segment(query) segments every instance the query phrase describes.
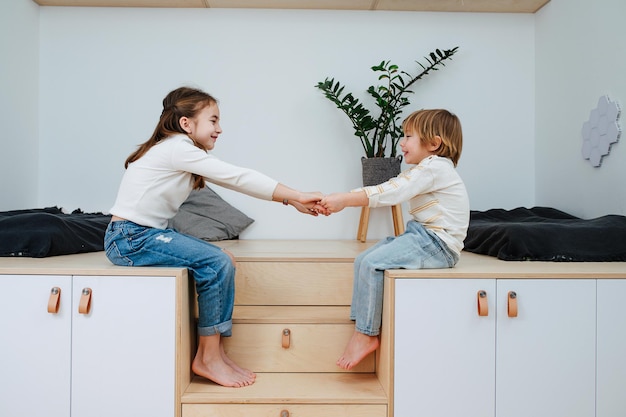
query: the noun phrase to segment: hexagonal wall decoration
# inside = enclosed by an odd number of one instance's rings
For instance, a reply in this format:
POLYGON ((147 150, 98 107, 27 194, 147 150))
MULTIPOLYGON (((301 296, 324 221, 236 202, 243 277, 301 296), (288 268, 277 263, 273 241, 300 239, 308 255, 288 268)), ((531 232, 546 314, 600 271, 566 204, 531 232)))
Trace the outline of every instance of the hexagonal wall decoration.
POLYGON ((608 155, 612 144, 617 142, 621 135, 621 129, 618 122, 621 112, 620 108, 617 102, 611 101, 607 95, 600 97, 597 107, 590 112, 590 116, 588 121, 584 122, 582 129, 582 148, 581 150, 583 158, 587 160, 595 167, 600 167, 602 163, 603 158, 608 155))

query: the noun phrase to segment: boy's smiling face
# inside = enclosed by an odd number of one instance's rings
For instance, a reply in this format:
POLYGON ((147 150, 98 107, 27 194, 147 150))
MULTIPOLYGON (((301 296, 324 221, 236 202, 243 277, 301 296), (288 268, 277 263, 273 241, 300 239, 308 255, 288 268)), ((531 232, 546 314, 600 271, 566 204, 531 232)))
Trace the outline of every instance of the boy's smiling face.
POLYGON ((403 153, 405 162, 408 164, 418 164, 425 158, 434 154, 441 144, 441 139, 439 136, 435 136, 434 140, 430 143, 424 144, 418 135, 412 131, 407 130, 399 144, 403 153))

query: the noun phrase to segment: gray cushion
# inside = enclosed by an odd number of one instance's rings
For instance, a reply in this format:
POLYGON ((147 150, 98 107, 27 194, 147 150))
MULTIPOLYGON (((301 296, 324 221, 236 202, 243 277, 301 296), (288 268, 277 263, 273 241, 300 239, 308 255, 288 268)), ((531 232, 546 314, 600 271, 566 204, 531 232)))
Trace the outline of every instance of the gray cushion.
POLYGON ((208 241, 214 241, 236 239, 242 231, 255 221, 224 200, 208 186, 201 190, 194 190, 180 208, 178 213, 171 219, 168 226, 173 228, 180 232, 208 241))

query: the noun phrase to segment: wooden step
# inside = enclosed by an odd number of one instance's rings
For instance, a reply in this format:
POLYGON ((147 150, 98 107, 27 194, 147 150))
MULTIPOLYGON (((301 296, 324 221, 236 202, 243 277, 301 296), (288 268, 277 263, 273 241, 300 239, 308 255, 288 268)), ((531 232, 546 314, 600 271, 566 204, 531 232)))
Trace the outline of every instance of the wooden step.
POLYGON ((353 262, 332 263, 316 262, 288 262, 238 261, 235 283, 235 304, 240 305, 350 305, 351 301, 353 274, 353 262))
POLYGON ((297 417, 387 417, 387 406, 380 404, 367 405, 357 404, 335 404, 331 405, 321 404, 312 405, 306 404, 261 404, 252 406, 243 404, 182 404, 183 417, 297 417))
POLYGON ((282 323, 286 324, 293 323, 318 323, 355 324, 349 319, 350 311, 350 306, 247 306, 235 305, 233 315, 233 323, 244 324, 282 323))
MULTIPOLYGON (((318 323, 355 324, 349 319, 350 313, 350 306, 259 306, 235 305, 232 319, 234 323, 244 324, 281 323, 318 323)), ((194 316, 196 321, 198 317, 197 304, 193 299, 194 316)))
POLYGON ((233 337, 224 338, 224 348, 230 358, 240 365, 256 372, 293 372, 298 373, 309 372, 313 373, 324 372, 375 372, 375 353, 370 354, 357 365, 349 371, 340 370, 335 363, 344 350, 354 331, 354 324, 302 324, 298 323, 284 324, 277 324, 233 324, 233 337))
POLYGON ((233 336, 224 339, 224 346, 229 356, 237 363, 256 372, 292 372, 296 373, 313 372, 375 372, 375 354, 371 354, 349 371, 344 371, 336 366, 335 361, 340 356, 354 331, 354 323, 349 320, 349 306, 236 306, 233 316, 233 336))
POLYGON ((201 377, 195 377, 187 388, 182 397, 182 404, 376 404, 387 405, 387 397, 380 383, 375 374, 343 373, 258 373, 255 383, 251 386, 240 388, 223 387, 201 377))
POLYGON ((377 242, 358 242, 354 240, 300 240, 295 242, 288 240, 243 240, 235 240, 212 242, 219 246, 225 248, 232 252, 238 261, 290 262, 321 262, 325 263, 338 262, 353 262, 356 256, 377 242))

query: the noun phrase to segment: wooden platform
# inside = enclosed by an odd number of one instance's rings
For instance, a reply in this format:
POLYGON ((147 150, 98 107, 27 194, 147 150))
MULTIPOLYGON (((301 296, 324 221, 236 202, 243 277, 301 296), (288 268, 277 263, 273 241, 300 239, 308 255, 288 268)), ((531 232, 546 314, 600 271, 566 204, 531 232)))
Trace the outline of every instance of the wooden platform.
POLYGON ((387 398, 384 391, 375 374, 317 373, 260 373, 253 385, 239 389, 235 389, 223 387, 201 378, 195 378, 190 385, 183 396, 183 403, 221 404, 234 403, 245 404, 249 403, 260 404, 274 403, 287 404, 386 404, 387 398))
POLYGON ((229 416, 275 416, 388 417, 388 396, 376 373, 376 354, 370 355, 349 372, 340 368, 335 363, 354 330, 354 324, 349 318, 352 287, 354 257, 375 242, 339 241, 321 241, 237 240, 216 243, 235 254, 237 265, 235 309, 233 315, 233 336, 224 340, 225 351, 235 362, 257 373, 257 379, 252 386, 236 389, 223 387, 205 379, 196 377, 190 382, 181 399, 183 417, 229 416))
MULTIPOLYGON (((488 256, 464 253, 456 267, 443 269, 386 271, 385 307, 380 349, 351 371, 340 370, 334 363, 353 331, 353 324, 349 319, 354 258, 376 242, 314 240, 235 240, 216 243, 232 252, 237 260, 236 295, 233 319, 233 337, 225 339, 226 351, 236 362, 257 372, 257 381, 252 386, 238 389, 222 387, 205 379, 190 375, 190 362, 195 353, 194 326, 186 302, 194 300, 183 291, 178 297, 178 316, 185 318, 176 342, 179 386, 176 390, 177 416, 186 417, 326 416, 331 417, 394 417, 395 329, 395 285, 427 283, 428 279, 455 280, 497 281, 504 286, 508 279, 537 287, 538 291, 525 291, 523 301, 528 302, 534 294, 543 294, 544 283, 556 279, 573 280, 568 287, 594 279, 626 280, 626 262, 591 263, 533 262, 502 261, 488 256), (283 334, 286 329, 289 336, 286 345, 283 334)), ((27 258, 0 258, 0 275, 40 275, 137 276, 172 276, 171 268, 118 267, 111 264, 102 252, 39 259, 27 258)), ((432 297, 439 302, 450 298, 445 294, 437 294, 432 297)), ((454 288, 467 286, 465 282, 449 283, 454 288)), ((470 303, 476 303, 476 291, 472 290, 470 303)), ((488 295, 492 303, 496 296, 492 290, 488 295)), ((476 316, 475 305, 466 310, 476 316)), ((456 325, 451 330, 454 334, 461 328, 456 325)), ((407 307, 418 310, 421 305, 407 307)))

